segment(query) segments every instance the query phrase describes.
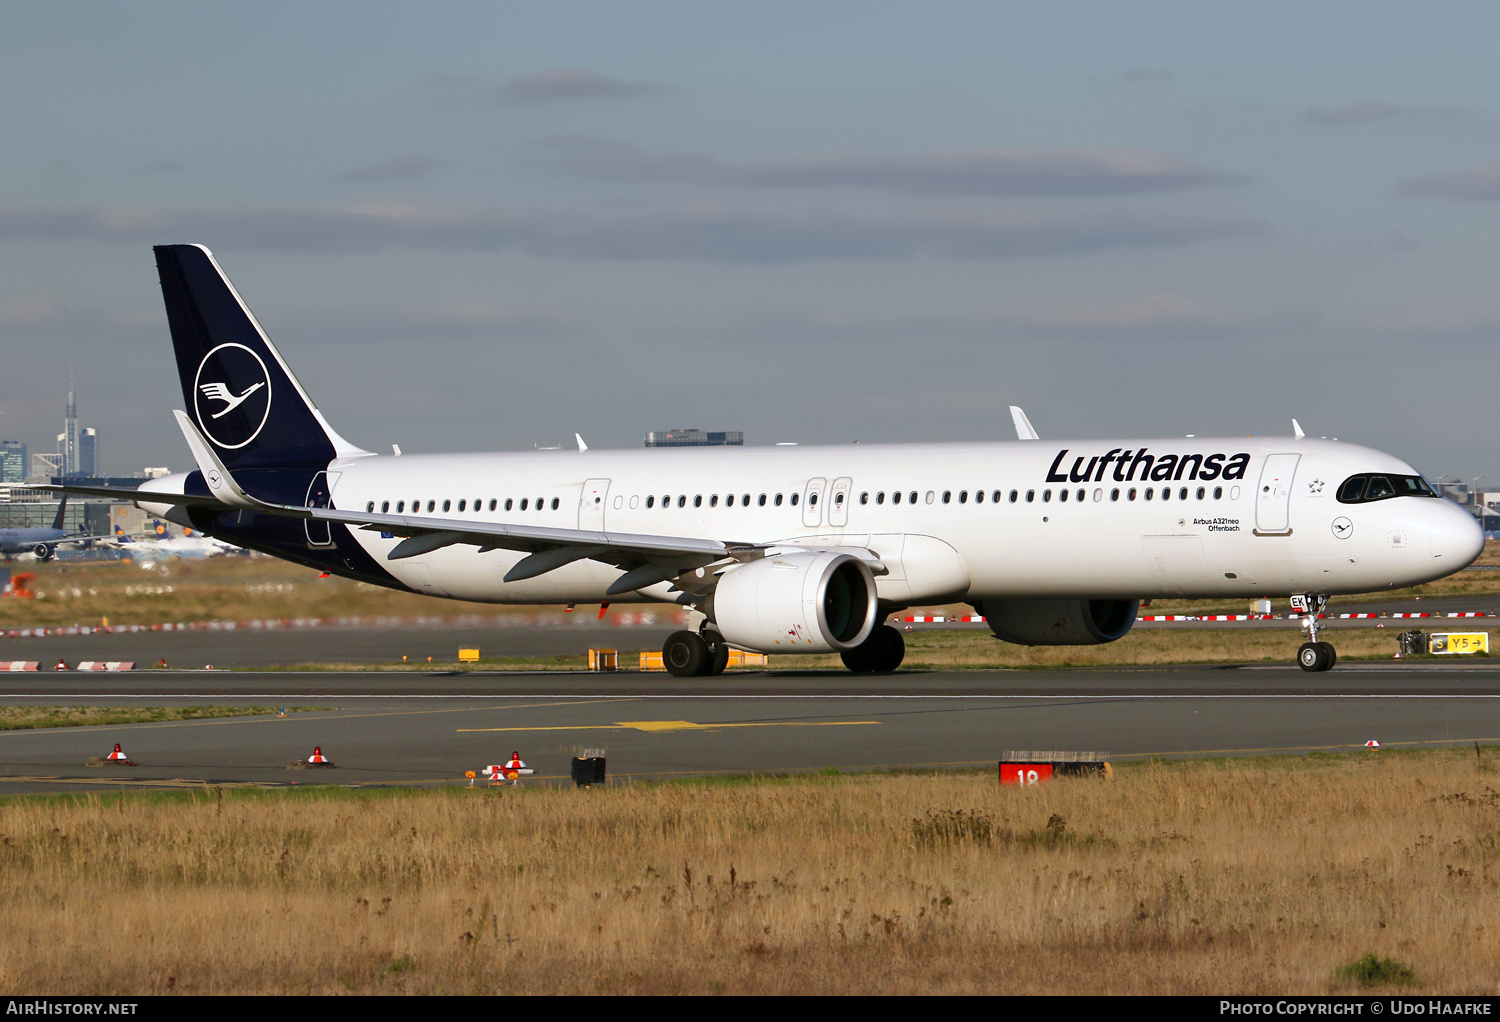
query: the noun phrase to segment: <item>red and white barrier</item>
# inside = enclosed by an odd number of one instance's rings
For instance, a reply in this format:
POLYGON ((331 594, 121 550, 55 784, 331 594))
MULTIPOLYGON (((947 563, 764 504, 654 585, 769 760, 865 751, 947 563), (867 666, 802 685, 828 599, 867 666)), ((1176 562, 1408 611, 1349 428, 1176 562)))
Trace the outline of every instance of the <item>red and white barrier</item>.
POLYGON ((134 669, 135 662, 110 661, 106 662, 98 661, 80 661, 76 669, 82 671, 129 671, 134 669))
POLYGON ((1404 612, 1402 613, 1393 613, 1389 615, 1391 618, 1402 619, 1406 619, 1427 618, 1433 615, 1427 612, 1414 612, 1408 613, 1404 612))
POLYGON ((1491 616, 1486 612, 1451 612, 1446 614, 1446 618, 1481 618, 1491 616))
POLYGON ((8 662, 0 661, 0 671, 8 671, 12 672, 21 671, 37 671, 39 668, 39 662, 35 661, 10 661, 8 662))

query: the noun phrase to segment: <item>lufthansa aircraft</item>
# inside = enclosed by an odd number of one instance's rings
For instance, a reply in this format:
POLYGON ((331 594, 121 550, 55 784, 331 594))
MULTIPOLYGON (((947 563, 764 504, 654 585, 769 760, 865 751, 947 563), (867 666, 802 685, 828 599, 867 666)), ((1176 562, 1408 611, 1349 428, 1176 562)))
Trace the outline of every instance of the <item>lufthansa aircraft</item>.
POLYGON ((497 603, 660 601, 690 608, 696 628, 670 635, 663 648, 665 665, 679 677, 719 673, 731 648, 768 653, 838 652, 854 672, 892 672, 904 657, 904 641, 887 616, 910 605, 971 603, 1002 640, 1030 645, 1103 644, 1129 632, 1141 598, 1305 597, 1312 617, 1297 659, 1310 672, 1332 667, 1334 648, 1317 639, 1317 615, 1331 595, 1409 586, 1446 576, 1468 565, 1482 549, 1483 534, 1472 516, 1438 495, 1411 465, 1378 450, 1324 439, 1252 437, 1041 441, 1016 409, 1017 442, 587 451, 387 456, 376 456, 347 442, 330 427, 206 248, 175 244, 154 249, 187 410, 174 412, 199 469, 150 481, 137 490, 68 486, 68 492, 129 497, 145 510, 225 541, 362 581, 434 596, 497 603))

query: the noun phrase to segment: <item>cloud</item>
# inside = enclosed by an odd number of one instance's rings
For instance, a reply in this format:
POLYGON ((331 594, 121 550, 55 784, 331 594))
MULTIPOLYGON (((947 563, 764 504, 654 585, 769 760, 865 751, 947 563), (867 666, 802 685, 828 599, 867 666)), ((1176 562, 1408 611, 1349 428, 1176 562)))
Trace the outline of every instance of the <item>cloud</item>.
POLYGON ((1468 338, 1500 338, 1500 304, 1447 301, 1415 304, 1390 311, 1375 324, 1376 329, 1389 333, 1435 337, 1468 338))
POLYGON ((418 155, 407 155, 394 157, 371 165, 349 169, 337 175, 336 180, 352 182, 382 182, 419 180, 446 166, 445 162, 418 155))
POLYGON ((1147 84, 1175 80, 1172 72, 1164 68, 1134 68, 1126 70, 1120 74, 1119 79, 1124 82, 1134 84, 1147 84))
POLYGON ((1338 107, 1314 106, 1305 111, 1302 116, 1306 122, 1321 126, 1334 126, 1374 120, 1388 119, 1402 112, 1402 108, 1386 102, 1376 101, 1364 101, 1351 103, 1338 107))
POLYGON ((1412 196, 1433 196, 1452 199, 1479 201, 1500 200, 1500 163, 1455 173, 1435 175, 1412 179, 1401 183, 1397 189, 1399 193, 1412 196))
POLYGON ((499 87, 494 94, 499 98, 510 103, 539 103, 570 100, 622 98, 665 94, 674 90, 670 86, 648 81, 629 82, 607 77, 584 66, 552 69, 515 78, 499 87))
POLYGON ((989 196, 993 197, 1104 196, 1176 191, 1241 182, 1243 176, 1215 171, 1178 158, 1144 151, 1105 149, 1057 150, 978 150, 919 155, 831 154, 769 161, 728 163, 702 153, 650 154, 625 143, 586 137, 546 139, 548 155, 536 161, 550 170, 596 180, 723 185, 777 189, 843 187, 867 188, 921 196, 989 196))
POLYGON ((860 216, 822 212, 769 212, 699 205, 619 216, 527 211, 447 209, 407 204, 373 203, 344 209, 247 208, 222 210, 139 207, 129 208, 0 206, 0 238, 91 239, 134 244, 160 243, 164 238, 199 239, 216 246, 286 252, 367 253, 394 246, 453 251, 518 251, 538 257, 616 260, 684 259, 717 262, 778 263, 820 259, 903 259, 924 256, 957 259, 1025 258, 1083 254, 1121 248, 1173 248, 1200 242, 1262 236, 1268 229, 1258 221, 1236 218, 1145 216, 1103 213, 1062 216, 950 214, 900 217, 860 216))
POLYGON ((970 313, 893 314, 773 313, 742 318, 718 332, 727 339, 782 340, 793 344, 812 340, 867 343, 886 341, 909 343, 925 340, 984 341, 1005 338, 1039 338, 1087 341, 1189 341, 1238 336, 1261 330, 1280 330, 1291 324, 1306 328, 1316 319, 1305 310, 1288 310, 1255 317, 1244 316, 1207 302, 1173 293, 1159 293, 1121 299, 1066 298, 1031 301, 1010 308, 970 313))

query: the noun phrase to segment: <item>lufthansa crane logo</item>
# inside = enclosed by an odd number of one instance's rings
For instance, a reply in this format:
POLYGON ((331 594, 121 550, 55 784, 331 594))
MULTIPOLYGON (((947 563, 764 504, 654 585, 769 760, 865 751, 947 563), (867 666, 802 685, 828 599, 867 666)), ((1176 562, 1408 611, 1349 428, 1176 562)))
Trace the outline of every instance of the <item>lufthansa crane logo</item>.
POLYGON ((268 371, 262 359, 250 348, 238 343, 226 343, 213 348, 201 361, 194 383, 193 399, 196 421, 205 436, 220 448, 231 450, 243 448, 257 437, 267 421, 271 405, 271 389, 268 371))

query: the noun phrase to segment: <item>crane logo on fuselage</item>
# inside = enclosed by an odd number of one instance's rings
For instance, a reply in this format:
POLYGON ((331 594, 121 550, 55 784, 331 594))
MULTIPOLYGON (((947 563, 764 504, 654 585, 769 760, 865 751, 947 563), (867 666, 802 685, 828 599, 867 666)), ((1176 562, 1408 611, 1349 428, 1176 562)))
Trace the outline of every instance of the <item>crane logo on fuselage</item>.
POLYGON ((1101 456, 1077 455, 1069 469, 1062 470, 1069 449, 1060 450, 1045 479, 1050 483, 1102 482, 1107 477, 1116 482, 1135 482, 1139 471, 1139 481, 1216 480, 1242 480, 1250 462, 1249 453, 1223 454, 1154 454, 1144 447, 1138 450, 1113 449, 1101 456))
POLYGON ((268 371, 263 361, 252 349, 238 343, 226 343, 213 348, 201 362, 196 376, 192 395, 196 422, 203 434, 220 448, 231 450, 242 448, 258 437, 267 420, 271 404, 271 388, 268 371))

